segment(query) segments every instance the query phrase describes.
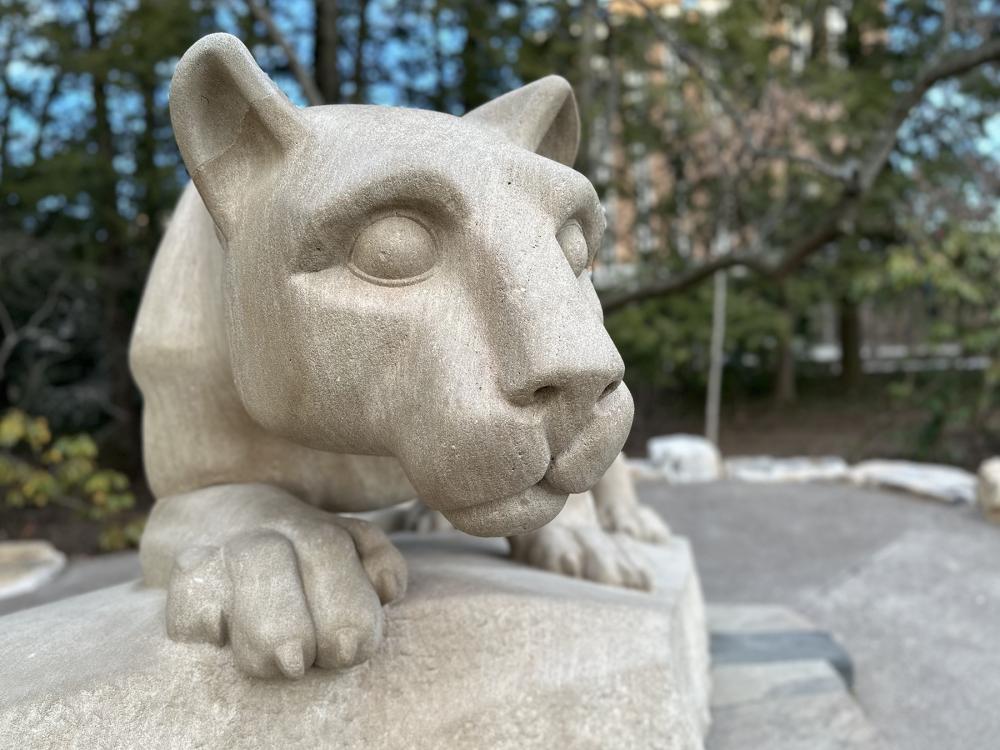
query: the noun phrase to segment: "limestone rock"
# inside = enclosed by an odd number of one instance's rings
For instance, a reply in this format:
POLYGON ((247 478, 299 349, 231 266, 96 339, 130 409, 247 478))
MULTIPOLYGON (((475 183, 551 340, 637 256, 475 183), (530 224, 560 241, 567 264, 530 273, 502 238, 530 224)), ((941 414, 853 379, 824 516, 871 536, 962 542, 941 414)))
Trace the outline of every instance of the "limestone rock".
POLYGON ((978 473, 977 499, 982 512, 991 520, 1000 522, 1000 457, 994 457, 983 462, 980 467, 978 473))
POLYGON ((676 484, 713 481, 720 478, 722 466, 721 456, 717 447, 705 438, 692 435, 678 434, 651 438, 646 445, 650 464, 658 470, 664 479, 676 484))
POLYGON ((875 486, 898 490, 920 496, 952 503, 974 503, 976 496, 976 477, 969 472, 952 466, 894 460, 870 460, 859 463, 851 469, 850 478, 854 483, 864 486, 875 486))
MULTIPOLYGON (((406 589, 405 565, 379 528, 334 514, 380 511, 417 497, 459 530, 483 537, 528 535, 556 519, 570 497, 595 485, 614 462, 631 428, 634 401, 622 381, 625 366, 604 326, 601 305, 586 270, 601 244, 605 221, 599 196, 585 176, 572 169, 579 141, 579 118, 572 88, 564 78, 547 76, 482 104, 462 117, 407 108, 343 105, 297 108, 263 72, 243 43, 229 34, 210 34, 194 44, 177 63, 170 86, 170 121, 192 183, 184 190, 150 271, 130 345, 130 366, 143 396, 143 456, 149 486, 157 500, 140 541, 144 582, 168 589, 168 633, 179 641, 229 642, 242 670, 258 677, 300 677, 312 663, 349 668, 369 658, 380 645, 386 606, 406 589)), ((626 507, 613 518, 643 517, 626 507)))
MULTIPOLYGON (((579 117, 571 85, 550 75, 485 103, 461 117, 407 108, 343 105, 296 108, 261 69, 241 41, 228 34, 210 34, 193 45, 177 64, 170 87, 170 118, 181 155, 193 182, 183 193, 150 270, 130 347, 130 366, 144 397, 143 436, 145 470, 157 500, 221 485, 267 484, 301 500, 339 513, 378 510, 418 497, 463 531, 480 536, 505 536, 535 530, 556 517, 567 497, 594 485, 620 452, 631 426, 634 401, 622 381, 625 365, 603 325, 602 308, 585 269, 600 244, 605 222, 599 197, 585 176, 572 169, 579 140, 579 117)), ((183 534, 178 520, 167 513, 152 517, 148 529, 183 534)), ((212 524, 205 512, 193 532, 212 524)))
POLYGON ((0 746, 23 749, 60 747, 363 748, 656 748, 694 750, 701 748, 707 721, 708 664, 703 602, 687 542, 674 537, 667 547, 643 546, 657 571, 654 592, 643 593, 574 580, 515 564, 501 557, 501 542, 443 534, 397 539, 411 570, 408 596, 387 608, 386 640, 370 661, 342 673, 312 668, 300 681, 250 679, 237 671, 229 650, 169 641, 164 630, 164 592, 130 583, 11 615, 0 620, 0 746))
POLYGON ((630 474, 635 481, 662 481, 664 478, 662 472, 647 458, 638 458, 628 457, 627 464, 630 474))
POLYGON ((65 567, 66 556, 47 542, 38 540, 12 541, 0 542, 0 599, 21 595, 36 590, 50 581, 65 567))
POLYGON ((836 456, 823 456, 819 457, 807 456, 785 458, 769 456, 740 456, 725 459, 725 473, 728 478, 748 482, 790 482, 839 481, 847 478, 849 471, 848 465, 844 459, 836 456))

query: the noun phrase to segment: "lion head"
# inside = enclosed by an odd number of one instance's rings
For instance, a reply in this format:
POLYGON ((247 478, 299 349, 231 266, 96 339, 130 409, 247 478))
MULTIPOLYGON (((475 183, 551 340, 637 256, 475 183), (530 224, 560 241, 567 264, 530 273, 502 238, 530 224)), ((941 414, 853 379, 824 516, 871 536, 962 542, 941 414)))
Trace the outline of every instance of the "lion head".
POLYGON ((479 535, 510 535, 539 527, 557 515, 568 495, 591 487, 619 453, 631 424, 634 404, 622 380, 624 364, 603 326, 601 309, 587 270, 605 229, 602 209, 590 181, 571 168, 578 142, 578 115, 571 89, 561 77, 544 78, 486 104, 462 117, 409 109, 349 105, 295 108, 261 70, 236 38, 218 33, 200 40, 182 59, 173 78, 170 113, 181 154, 215 223, 225 251, 224 290, 233 378, 248 414, 264 428, 302 445, 330 452, 396 456, 421 498, 462 530, 479 535))

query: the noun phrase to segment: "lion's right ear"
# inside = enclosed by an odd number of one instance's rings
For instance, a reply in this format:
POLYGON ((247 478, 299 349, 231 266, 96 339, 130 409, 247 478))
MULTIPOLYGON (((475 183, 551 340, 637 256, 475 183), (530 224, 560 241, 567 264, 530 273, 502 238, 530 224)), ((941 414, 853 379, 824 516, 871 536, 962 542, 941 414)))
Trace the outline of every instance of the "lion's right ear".
POLYGON ((226 236, 240 222, 238 192, 262 177, 304 138, 305 131, 300 112, 258 66, 247 48, 233 35, 217 33, 202 38, 187 51, 176 67, 170 90, 170 115, 175 137, 185 164, 215 222, 226 236))

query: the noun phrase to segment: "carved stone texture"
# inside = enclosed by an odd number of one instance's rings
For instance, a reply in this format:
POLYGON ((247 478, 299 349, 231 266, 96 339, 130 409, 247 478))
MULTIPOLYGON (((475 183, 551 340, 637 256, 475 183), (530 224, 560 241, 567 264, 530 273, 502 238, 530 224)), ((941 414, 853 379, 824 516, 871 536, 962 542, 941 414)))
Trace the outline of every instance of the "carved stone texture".
POLYGON ((987 518, 994 521, 1000 522, 1000 457, 993 457, 983 462, 980 466, 978 472, 977 499, 980 509, 987 518))
POLYGON ((531 533, 558 515, 569 494, 589 490, 618 455, 631 424, 634 404, 622 381, 623 363, 603 326, 601 308, 586 269, 605 229, 602 209, 591 183, 571 168, 580 135, 576 104, 568 82, 552 75, 493 100, 461 118, 434 112, 354 105, 295 108, 268 78, 236 37, 218 33, 201 39, 183 56, 173 77, 170 106, 175 136, 192 181, 178 204, 148 280, 132 341, 131 367, 144 396, 144 455, 150 485, 159 499, 141 544, 145 581, 168 589, 169 634, 179 640, 231 644, 240 667, 252 675, 301 677, 310 665, 346 669, 372 656, 382 638, 382 606, 403 595, 406 566, 380 529, 333 514, 386 508, 417 496, 461 530, 481 537, 531 533))
POLYGON ((37 540, 0 541, 0 599, 10 598, 31 592, 46 584, 62 571, 66 563, 66 557, 48 542, 37 540))
POLYGON ((251 679, 236 670, 229 652, 208 646, 175 644, 164 637, 164 592, 127 584, 7 616, 0 628, 0 745, 24 749, 62 747, 361 748, 405 749, 644 748, 699 750, 707 722, 708 660, 703 603, 687 543, 675 536, 667 546, 649 548, 655 580, 652 594, 559 577, 502 559, 502 542, 448 534, 402 538, 400 546, 411 568, 412 584, 406 599, 387 608, 386 642, 370 661, 351 670, 334 673, 313 670, 297 682, 251 679))

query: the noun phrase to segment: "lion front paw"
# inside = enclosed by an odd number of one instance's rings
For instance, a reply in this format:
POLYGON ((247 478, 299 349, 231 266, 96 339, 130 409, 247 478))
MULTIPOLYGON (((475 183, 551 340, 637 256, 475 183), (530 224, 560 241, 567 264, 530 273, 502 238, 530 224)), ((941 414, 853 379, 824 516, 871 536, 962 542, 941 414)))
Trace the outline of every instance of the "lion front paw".
POLYGON ((455 531, 454 526, 447 520, 443 514, 430 508, 418 499, 406 510, 403 516, 400 531, 410 531, 418 533, 430 533, 444 531, 455 531))
POLYGON ((669 528, 656 511, 649 507, 639 504, 597 504, 597 512, 602 528, 610 532, 623 534, 639 541, 655 544, 665 544, 669 541, 671 533, 669 528))
POLYGON ((238 535, 221 546, 189 548, 177 558, 168 587, 167 612, 168 636, 177 641, 230 644, 238 669, 252 676, 300 678, 311 665, 332 669, 350 668, 370 658, 382 640, 384 621, 382 605, 398 599, 405 591, 407 576, 405 560, 379 529, 355 518, 304 519, 238 535))
POLYGON ((641 550, 629 539, 619 535, 612 535, 597 527, 551 524, 529 534, 510 538, 511 558, 538 568, 611 585, 646 590, 652 588, 652 578, 649 563, 642 557, 641 550))

